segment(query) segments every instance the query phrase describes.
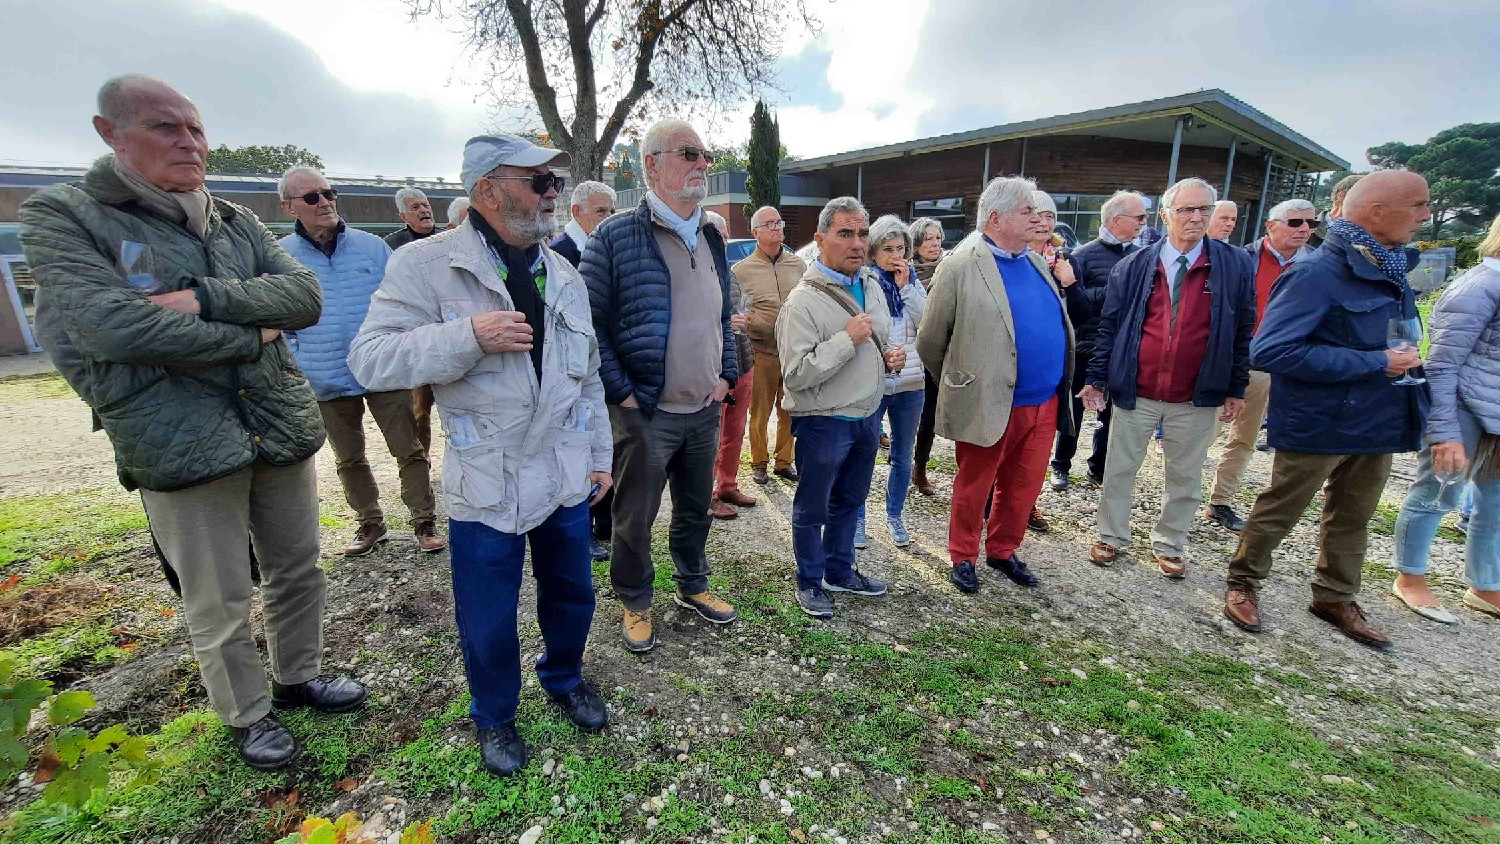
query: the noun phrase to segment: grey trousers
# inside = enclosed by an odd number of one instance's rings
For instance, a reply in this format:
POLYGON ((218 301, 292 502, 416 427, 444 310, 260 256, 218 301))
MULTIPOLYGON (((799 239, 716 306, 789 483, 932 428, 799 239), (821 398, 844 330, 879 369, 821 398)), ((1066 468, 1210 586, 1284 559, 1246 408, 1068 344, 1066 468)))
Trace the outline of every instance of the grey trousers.
POLYGON ((1185 553, 1187 537, 1202 497, 1202 475, 1207 453, 1215 434, 1219 407, 1196 407, 1189 403, 1169 403, 1139 398, 1133 410, 1113 407, 1099 514, 1100 540, 1119 549, 1128 546, 1130 539, 1129 523, 1136 477, 1158 422, 1163 426, 1165 496, 1161 514, 1152 533, 1153 554, 1181 558, 1185 553))
POLYGON ((712 522, 710 511, 720 433, 720 403, 711 403, 707 408, 686 415, 658 411, 648 420, 640 410, 609 406, 614 443, 615 478, 613 510, 613 546, 611 558, 611 579, 615 591, 627 609, 638 611, 651 607, 655 572, 651 552, 652 527, 660 509, 663 490, 670 484, 673 507, 668 544, 676 569, 673 578, 679 589, 689 596, 706 591, 710 572, 705 549, 712 522))
POLYGON ((272 675, 281 684, 297 684, 318 676, 323 645, 322 624, 326 583, 319 561, 318 502, 315 461, 311 458, 290 466, 276 467, 260 461, 220 480, 172 492, 142 492, 153 533, 165 557, 179 576, 187 621, 201 676, 215 713, 229 726, 246 727, 270 713, 269 688, 250 624, 252 586, 246 537, 248 531, 260 565, 265 634, 272 675))

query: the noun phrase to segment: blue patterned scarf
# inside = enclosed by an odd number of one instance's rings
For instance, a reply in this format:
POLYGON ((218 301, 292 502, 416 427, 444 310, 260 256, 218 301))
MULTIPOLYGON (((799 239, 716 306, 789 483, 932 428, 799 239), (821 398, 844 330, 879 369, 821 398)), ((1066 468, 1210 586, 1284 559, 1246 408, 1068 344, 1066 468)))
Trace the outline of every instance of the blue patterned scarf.
POLYGON ((1330 234, 1336 235, 1346 240, 1352 245, 1365 247, 1376 260, 1383 273, 1394 282, 1404 285, 1408 269, 1407 254, 1403 248, 1389 249, 1383 246, 1361 227, 1344 219, 1339 219, 1330 226, 1330 234))
POLYGON ((901 290, 896 283, 893 274, 876 265, 871 265, 879 281, 886 298, 889 313, 893 320, 898 320, 902 318, 904 310, 904 301, 901 296, 901 290))

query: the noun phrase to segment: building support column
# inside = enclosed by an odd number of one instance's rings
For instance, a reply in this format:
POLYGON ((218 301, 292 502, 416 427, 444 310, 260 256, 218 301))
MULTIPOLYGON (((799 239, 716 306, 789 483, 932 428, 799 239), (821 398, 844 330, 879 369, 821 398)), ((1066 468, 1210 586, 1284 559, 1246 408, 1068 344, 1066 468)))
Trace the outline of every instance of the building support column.
POLYGON ((1026 162, 1028 146, 1028 138, 1022 138, 1020 161, 1020 170, 1019 175, 1024 178, 1026 173, 1026 162))
POLYGON ((1266 161, 1262 187, 1259 200, 1257 217, 1255 217, 1257 230, 1259 227, 1259 222, 1265 219, 1267 210, 1266 205, 1269 183, 1274 157, 1274 153, 1268 150, 1266 153, 1266 161))
POLYGON ((1231 199, 1230 195, 1232 187, 1232 179, 1237 147, 1237 137, 1232 137, 1228 154, 1222 199, 1231 199))
POLYGON ((990 179, 991 157, 991 145, 986 144, 984 151, 983 175, 981 185, 981 191, 989 183, 990 179))
POLYGON ((1176 121, 1167 181, 1168 187, 1176 183, 1182 139, 1187 118, 1186 114, 1178 117, 1176 121))
POLYGON ((863 181, 863 165, 859 164, 857 171, 856 199, 863 203, 862 193, 863 181))

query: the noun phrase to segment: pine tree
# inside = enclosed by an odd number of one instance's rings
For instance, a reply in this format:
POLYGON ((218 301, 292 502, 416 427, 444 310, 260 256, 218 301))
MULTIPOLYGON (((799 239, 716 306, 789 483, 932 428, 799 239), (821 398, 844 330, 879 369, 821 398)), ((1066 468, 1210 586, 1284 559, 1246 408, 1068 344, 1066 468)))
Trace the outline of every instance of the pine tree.
POLYGON ((779 138, 779 126, 764 103, 757 101, 751 120, 751 130, 747 154, 748 160, 746 190, 750 200, 745 209, 745 217, 748 222, 756 209, 764 206, 779 207, 781 200, 779 188, 779 170, 782 154, 782 150, 779 138))

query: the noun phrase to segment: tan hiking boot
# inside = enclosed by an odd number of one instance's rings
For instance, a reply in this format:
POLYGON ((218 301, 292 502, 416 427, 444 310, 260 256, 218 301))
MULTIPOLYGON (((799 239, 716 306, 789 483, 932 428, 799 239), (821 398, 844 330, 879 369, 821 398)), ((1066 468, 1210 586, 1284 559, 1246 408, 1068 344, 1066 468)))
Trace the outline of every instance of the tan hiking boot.
POLYGON ((680 590, 674 593, 674 602, 683 607, 694 610, 706 620, 716 624, 727 624, 737 619, 737 613, 733 605, 728 603, 711 592, 706 591, 693 595, 685 595, 680 590))
POLYGON ((637 653, 643 653, 651 650, 655 644, 652 612, 649 608, 642 611, 633 611, 628 609, 624 611, 622 634, 627 650, 637 653))
POLYGON ((378 544, 386 542, 388 538, 388 529, 384 522, 362 524, 358 529, 354 538, 343 550, 343 554, 350 557, 367 555, 373 552, 378 544))

